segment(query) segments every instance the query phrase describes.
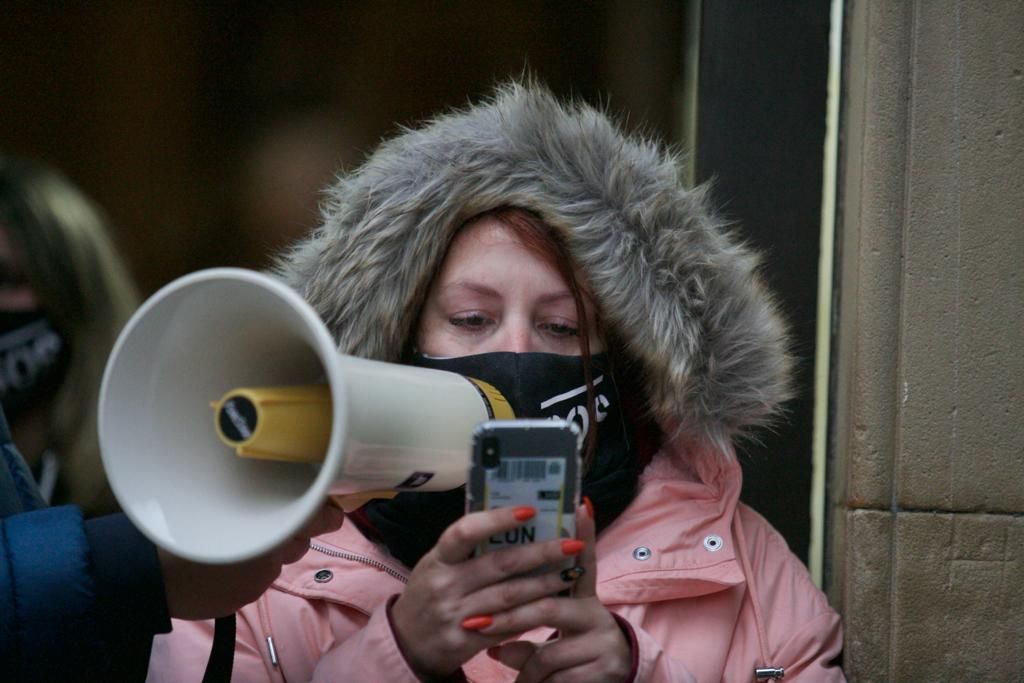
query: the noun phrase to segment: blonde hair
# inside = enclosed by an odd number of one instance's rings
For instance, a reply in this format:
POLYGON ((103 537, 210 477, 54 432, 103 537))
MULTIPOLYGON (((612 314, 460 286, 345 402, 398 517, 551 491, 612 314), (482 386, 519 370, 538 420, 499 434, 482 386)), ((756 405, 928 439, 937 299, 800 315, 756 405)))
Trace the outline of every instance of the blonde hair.
POLYGON ((101 464, 97 430, 98 393, 106 360, 119 332, 139 303, 137 289, 109 235, 109 222, 103 211, 63 176, 52 169, 0 156, 0 219, 20 253, 27 279, 56 328, 64 335, 72 356, 63 382, 51 400, 46 421, 48 445, 60 458, 61 476, 67 500, 55 501, 79 504, 87 514, 97 514, 117 509, 101 464))

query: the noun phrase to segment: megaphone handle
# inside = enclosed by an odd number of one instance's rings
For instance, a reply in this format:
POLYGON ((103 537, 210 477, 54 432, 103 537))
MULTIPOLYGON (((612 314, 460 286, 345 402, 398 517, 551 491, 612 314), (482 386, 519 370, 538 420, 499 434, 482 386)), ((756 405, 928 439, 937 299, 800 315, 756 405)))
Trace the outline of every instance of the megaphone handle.
POLYGON ((333 503, 347 513, 360 507, 370 500, 375 498, 382 499, 390 499, 396 496, 398 492, 394 490, 376 490, 374 491, 362 491, 349 494, 331 496, 330 498, 333 503))

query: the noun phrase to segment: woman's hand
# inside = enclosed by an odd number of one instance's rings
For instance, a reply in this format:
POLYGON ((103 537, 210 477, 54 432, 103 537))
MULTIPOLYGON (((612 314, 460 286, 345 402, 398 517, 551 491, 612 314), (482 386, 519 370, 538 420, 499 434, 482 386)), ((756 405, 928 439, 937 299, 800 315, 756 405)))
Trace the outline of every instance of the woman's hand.
POLYGON ((235 564, 215 565, 197 563, 175 556, 161 548, 157 549, 165 586, 165 592, 170 615, 175 618, 193 620, 225 616, 258 598, 280 574, 282 565, 293 563, 302 557, 308 549, 310 538, 338 529, 344 521, 344 512, 326 502, 310 520, 290 539, 273 550, 256 558, 235 564))
POLYGON ((594 682, 623 683, 632 670, 630 644, 615 618, 596 598, 596 571, 595 530, 592 512, 582 505, 577 512, 577 534, 585 544, 579 560, 585 572, 577 583, 572 598, 546 598, 502 615, 502 628, 526 630, 542 624, 557 629, 560 635, 556 640, 540 643, 517 641, 489 649, 488 654, 504 664, 520 671, 516 683, 553 683, 594 682))
POLYGON ((529 577, 520 575, 547 564, 558 564, 580 552, 581 543, 575 540, 553 541, 521 545, 471 557, 474 547, 489 537, 515 528, 536 514, 532 507, 498 509, 466 515, 446 529, 434 547, 417 564, 404 591, 391 607, 390 615, 396 638, 412 668, 421 676, 447 676, 480 651, 522 632, 513 620, 501 625, 502 613, 524 607, 564 589, 575 577, 563 578, 556 570, 529 577))

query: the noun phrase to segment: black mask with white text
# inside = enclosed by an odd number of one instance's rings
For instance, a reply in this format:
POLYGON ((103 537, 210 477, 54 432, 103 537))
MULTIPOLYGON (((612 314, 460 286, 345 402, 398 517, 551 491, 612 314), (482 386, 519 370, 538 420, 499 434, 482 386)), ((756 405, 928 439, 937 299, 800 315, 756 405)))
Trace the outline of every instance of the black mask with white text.
POLYGON ((49 397, 57 390, 63 380, 70 358, 66 342, 41 310, 12 312, 0 312, 0 402, 7 417, 12 419, 49 397))
MULTIPOLYGON (((496 352, 469 356, 440 358, 416 354, 410 364, 457 373, 492 384, 506 398, 518 418, 560 418, 575 422, 584 436, 592 428, 582 357, 544 353, 496 352)), ((606 354, 595 354, 591 359, 591 371, 594 387, 597 434, 592 460, 582 477, 582 494, 589 497, 594 506, 597 530, 601 530, 613 521, 635 497, 638 470, 630 445, 628 432, 614 378, 608 370, 608 360, 606 354)), ((402 492, 391 500, 372 500, 362 509, 374 530, 395 557, 411 567, 435 544, 441 533, 465 512, 464 486, 445 492, 402 492)))

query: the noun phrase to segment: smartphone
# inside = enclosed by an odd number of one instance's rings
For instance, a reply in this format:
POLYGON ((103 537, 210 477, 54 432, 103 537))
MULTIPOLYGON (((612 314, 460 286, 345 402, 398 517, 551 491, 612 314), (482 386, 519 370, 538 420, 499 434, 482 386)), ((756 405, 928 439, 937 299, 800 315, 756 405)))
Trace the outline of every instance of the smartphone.
MULTIPOLYGON (((575 423, 559 419, 518 419, 487 421, 477 426, 472 435, 472 456, 466 488, 466 511, 472 512, 503 507, 530 505, 537 509, 536 516, 519 527, 491 537, 477 546, 477 554, 519 544, 575 537, 575 512, 579 502, 581 435, 575 423)), ((572 566, 576 559, 568 558, 565 566, 572 566)))

